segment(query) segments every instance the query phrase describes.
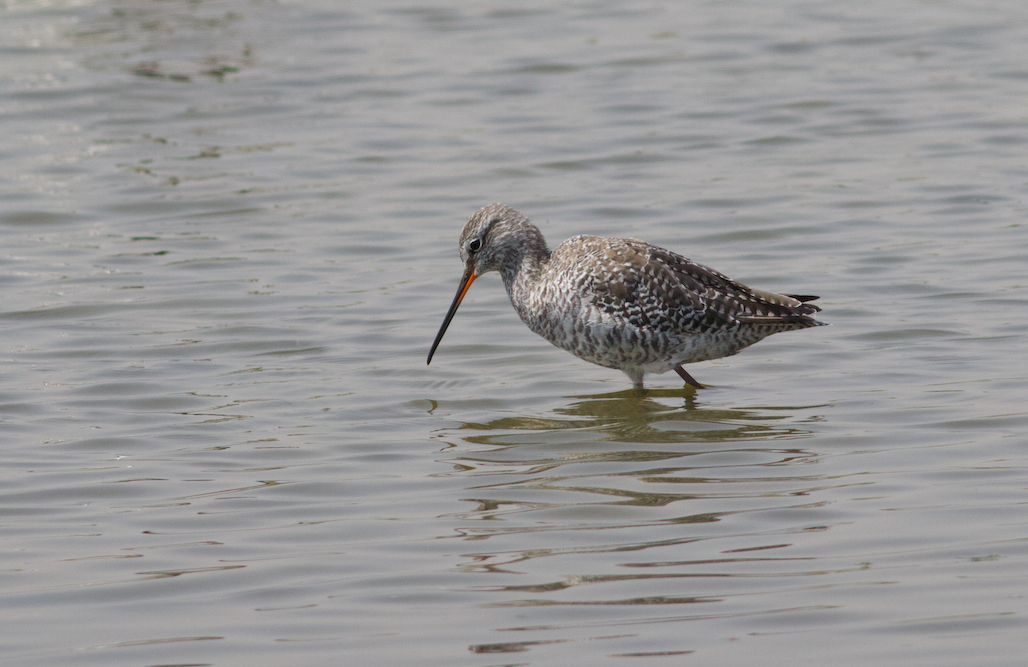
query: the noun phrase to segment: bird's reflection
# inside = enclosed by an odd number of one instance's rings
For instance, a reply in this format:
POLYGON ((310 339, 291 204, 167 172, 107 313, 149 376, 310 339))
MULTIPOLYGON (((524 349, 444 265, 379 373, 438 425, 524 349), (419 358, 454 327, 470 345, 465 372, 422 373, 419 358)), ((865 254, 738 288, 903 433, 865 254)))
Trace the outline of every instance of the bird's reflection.
MULTIPOLYGON (((811 432, 801 424, 818 419, 808 415, 817 406, 740 409, 702 405, 690 390, 627 391, 574 397, 566 405, 552 409, 550 416, 507 416, 481 423, 466 423, 441 435, 451 446, 453 470, 444 476, 488 477, 468 490, 485 491, 465 500, 478 503, 478 508, 464 516, 491 520, 507 514, 585 503, 594 503, 658 507, 692 498, 748 494, 738 482, 752 483, 762 478, 786 484, 789 494, 798 492, 792 482, 809 477, 766 472, 766 467, 812 463, 820 457, 795 445, 811 432)), ((701 516, 664 517, 661 521, 688 522, 717 520, 704 511, 701 516)), ((765 487, 760 493, 774 493, 765 487)))
POLYGON ((562 432, 583 432, 583 439, 638 444, 665 444, 801 438, 810 432, 789 422, 792 413, 805 412, 822 406, 802 406, 743 409, 705 406, 698 401, 692 389, 665 390, 628 390, 602 394, 571 397, 573 402, 553 409, 554 417, 522 416, 506 416, 482 423, 464 423, 460 429, 480 432, 473 435, 462 435, 461 439, 468 443, 505 446, 519 444, 540 443, 562 432), (524 432, 534 432, 539 438, 524 438, 524 432))

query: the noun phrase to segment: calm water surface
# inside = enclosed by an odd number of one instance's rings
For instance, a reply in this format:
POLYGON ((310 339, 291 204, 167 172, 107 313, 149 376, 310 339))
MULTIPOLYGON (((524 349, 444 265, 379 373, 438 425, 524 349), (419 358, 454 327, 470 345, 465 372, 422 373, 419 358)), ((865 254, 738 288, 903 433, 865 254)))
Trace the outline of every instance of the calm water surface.
POLYGON ((1028 6, 1015 0, 914 2, 458 3, 11 1, 0 7, 0 310, 3 344, 0 384, 0 665, 803 665, 1022 665, 1028 645, 1028 271, 1024 197, 1028 176, 1028 6), (537 222, 553 244, 580 232, 646 238, 767 290, 821 294, 827 328, 782 334, 730 358, 689 367, 708 390, 688 392, 673 374, 653 377, 642 395, 619 373, 581 362, 532 335, 517 319, 496 276, 477 281, 430 367, 424 359, 460 276, 456 235, 473 209, 504 200, 537 222))

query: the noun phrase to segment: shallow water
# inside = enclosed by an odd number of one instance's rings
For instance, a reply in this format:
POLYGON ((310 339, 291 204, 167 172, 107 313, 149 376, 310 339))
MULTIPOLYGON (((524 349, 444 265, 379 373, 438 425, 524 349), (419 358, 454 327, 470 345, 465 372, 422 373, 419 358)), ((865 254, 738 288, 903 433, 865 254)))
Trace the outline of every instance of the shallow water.
POLYGON ((0 317, 5 339, 0 399, 3 665, 265 665, 300 664, 551 665, 644 664, 1023 665, 1028 607, 1028 501, 1025 214, 1028 9, 1016 2, 832 3, 494 3, 166 2, 11 2, 0 9, 0 317), (461 274, 455 239, 468 214, 491 201, 505 201, 536 221, 553 244, 580 232, 645 238, 767 290, 820 294, 828 327, 773 336, 734 357, 688 367, 708 389, 692 393, 672 374, 650 377, 642 395, 620 373, 583 363, 534 336, 517 319, 496 275, 476 281, 430 367, 424 359, 461 274))

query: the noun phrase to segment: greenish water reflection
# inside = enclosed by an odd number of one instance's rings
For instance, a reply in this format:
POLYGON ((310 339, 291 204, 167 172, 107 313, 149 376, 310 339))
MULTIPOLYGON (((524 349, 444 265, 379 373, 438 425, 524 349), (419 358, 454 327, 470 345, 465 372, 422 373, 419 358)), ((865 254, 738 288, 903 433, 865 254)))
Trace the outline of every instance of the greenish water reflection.
POLYGON ((809 436, 811 432, 790 421, 794 413, 807 412, 822 406, 767 407, 740 409, 708 406, 696 399, 695 392, 688 390, 621 391, 607 394, 578 396, 576 401, 553 411, 563 417, 505 416, 483 423, 465 423, 460 430, 482 431, 486 433, 460 436, 467 443, 505 446, 564 442, 560 434, 572 431, 582 432, 585 438, 597 441, 649 444, 704 443, 778 439, 795 439, 809 436), (536 437, 525 437, 528 432, 536 433, 536 437))
POLYGON ((810 412, 820 406, 733 409, 705 405, 689 392, 666 390, 642 393, 631 391, 576 397, 564 407, 554 410, 553 416, 506 416, 483 423, 465 423, 453 432, 460 440, 453 445, 455 471, 446 474, 489 479, 468 489, 470 497, 462 498, 478 507, 462 516, 479 520, 526 513, 537 514, 542 522, 468 531, 464 534, 525 531, 652 524, 714 523, 725 512, 746 511, 754 507, 725 500, 760 499, 758 506, 766 508, 768 499, 803 496, 827 483, 810 464, 819 463, 822 455, 790 444, 813 433, 802 425, 819 419, 810 412), (583 519, 582 506, 665 507, 692 500, 702 500, 659 515, 639 515, 627 520, 602 513, 583 519), (574 516, 565 510, 578 508, 574 516))

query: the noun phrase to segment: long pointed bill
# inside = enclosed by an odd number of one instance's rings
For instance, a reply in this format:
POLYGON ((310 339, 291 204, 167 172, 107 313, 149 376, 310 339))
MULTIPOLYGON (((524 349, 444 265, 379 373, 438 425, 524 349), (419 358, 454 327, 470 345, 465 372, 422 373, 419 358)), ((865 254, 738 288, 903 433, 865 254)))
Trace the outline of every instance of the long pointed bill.
POLYGON ((457 292, 441 327, 433 343, 427 358, 427 363, 430 364, 433 356, 459 306, 472 283, 478 277, 472 268, 468 266, 459 284, 457 292))

